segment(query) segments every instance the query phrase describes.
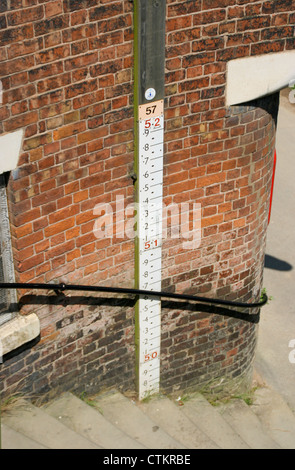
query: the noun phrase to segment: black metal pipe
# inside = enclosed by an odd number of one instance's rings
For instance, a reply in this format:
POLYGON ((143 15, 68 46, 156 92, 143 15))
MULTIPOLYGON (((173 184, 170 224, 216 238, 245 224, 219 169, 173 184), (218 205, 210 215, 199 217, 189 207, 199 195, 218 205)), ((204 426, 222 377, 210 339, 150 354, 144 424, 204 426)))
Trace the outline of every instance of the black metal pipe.
POLYGON ((57 284, 26 283, 0 283, 0 289, 33 289, 61 291, 70 290, 80 291, 99 292, 134 295, 139 296, 160 297, 197 302, 231 306, 236 307, 249 308, 249 309, 261 307, 267 303, 268 299, 267 295, 263 292, 261 301, 252 303, 248 303, 217 299, 197 296, 193 295, 172 293, 160 291, 150 291, 132 288, 107 287, 79 285, 68 285, 63 283, 57 284))

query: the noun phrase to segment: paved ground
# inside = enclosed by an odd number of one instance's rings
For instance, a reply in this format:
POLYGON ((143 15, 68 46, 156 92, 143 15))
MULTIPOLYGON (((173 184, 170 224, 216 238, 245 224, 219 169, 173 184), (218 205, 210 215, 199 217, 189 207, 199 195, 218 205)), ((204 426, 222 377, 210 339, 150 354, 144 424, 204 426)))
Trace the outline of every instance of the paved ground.
POLYGON ((295 173, 295 104, 290 104, 288 97, 289 90, 284 90, 281 94, 276 146, 277 152, 277 164, 273 200, 271 220, 268 228, 264 283, 268 295, 273 297, 269 304, 262 309, 261 318, 259 329, 258 348, 256 362, 256 369, 268 384, 284 396, 294 411, 295 409, 295 363, 289 362, 289 354, 295 347, 295 183, 294 179, 295 173), (294 347, 289 347, 291 340, 294 340, 294 347))

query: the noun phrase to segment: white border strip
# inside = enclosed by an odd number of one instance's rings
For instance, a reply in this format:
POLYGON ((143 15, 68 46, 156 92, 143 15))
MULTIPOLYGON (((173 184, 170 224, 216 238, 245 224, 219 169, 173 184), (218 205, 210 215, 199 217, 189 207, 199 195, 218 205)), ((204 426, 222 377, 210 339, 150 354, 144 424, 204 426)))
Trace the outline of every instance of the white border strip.
POLYGON ((228 106, 246 102, 278 91, 288 86, 291 80, 295 78, 295 50, 292 50, 283 52, 273 53, 231 60, 227 64, 226 104, 228 106))
POLYGON ((18 162, 22 145, 24 132, 22 128, 16 131, 6 134, 0 135, 0 174, 4 173, 4 172, 13 170, 18 167, 18 162))

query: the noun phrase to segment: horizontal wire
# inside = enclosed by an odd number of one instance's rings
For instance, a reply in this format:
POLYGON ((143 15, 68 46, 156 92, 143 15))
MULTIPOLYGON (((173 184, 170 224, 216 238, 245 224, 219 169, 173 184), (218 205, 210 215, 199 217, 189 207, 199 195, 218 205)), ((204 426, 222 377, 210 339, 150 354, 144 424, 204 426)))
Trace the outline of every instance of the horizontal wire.
POLYGON ((122 288, 116 287, 76 285, 68 285, 63 283, 57 284, 24 283, 0 283, 0 289, 31 289, 52 290, 57 291, 74 290, 79 291, 100 292, 122 294, 141 296, 169 298, 190 301, 197 301, 197 302, 231 306, 236 307, 253 308, 262 307, 267 303, 268 299, 267 295, 263 293, 260 302, 249 303, 204 297, 187 294, 172 293, 161 291, 154 291, 131 288, 122 288))

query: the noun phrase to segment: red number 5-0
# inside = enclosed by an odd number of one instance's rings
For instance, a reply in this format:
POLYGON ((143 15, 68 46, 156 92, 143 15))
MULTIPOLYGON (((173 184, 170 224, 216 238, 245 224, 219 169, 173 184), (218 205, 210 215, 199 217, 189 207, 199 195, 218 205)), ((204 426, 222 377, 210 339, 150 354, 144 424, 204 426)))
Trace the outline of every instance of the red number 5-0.
POLYGON ((150 354, 146 354, 145 357, 145 362, 150 361, 148 360, 155 359, 157 357, 157 353, 155 350, 154 352, 150 354))

